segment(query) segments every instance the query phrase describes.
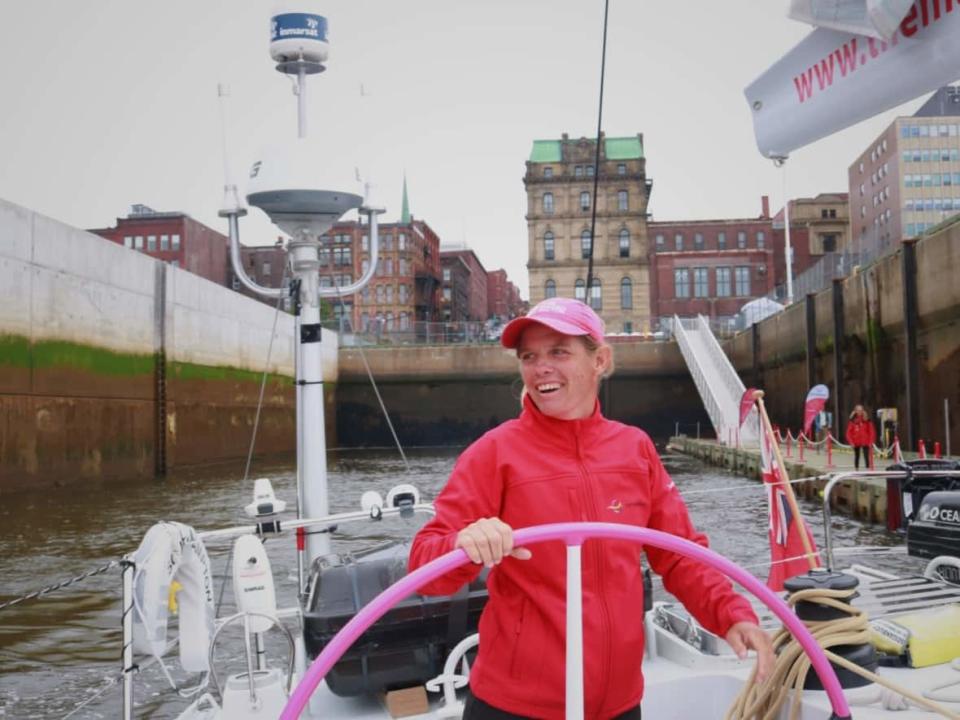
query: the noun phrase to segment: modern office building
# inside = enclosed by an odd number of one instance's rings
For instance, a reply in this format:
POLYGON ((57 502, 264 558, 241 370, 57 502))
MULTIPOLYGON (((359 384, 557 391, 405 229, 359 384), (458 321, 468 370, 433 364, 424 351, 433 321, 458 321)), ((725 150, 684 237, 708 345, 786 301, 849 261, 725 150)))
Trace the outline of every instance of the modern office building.
POLYGON ((528 263, 531 305, 551 296, 571 296, 588 301, 605 321, 608 332, 639 332, 650 328, 650 278, 647 242, 647 208, 653 183, 646 176, 642 134, 626 137, 607 137, 601 134, 599 164, 595 166, 597 147, 596 139, 571 139, 564 133, 560 139, 535 140, 527 162, 524 183, 527 195, 528 263), (588 294, 586 286, 591 244, 593 248, 593 285, 588 294), (596 202, 596 237, 591 239, 591 223, 596 202), (595 179, 598 193, 594 199, 595 179))
POLYGON ((960 211, 960 87, 948 86, 939 89, 913 116, 896 118, 848 168, 851 251, 872 258, 893 247, 903 239, 914 237, 960 211))

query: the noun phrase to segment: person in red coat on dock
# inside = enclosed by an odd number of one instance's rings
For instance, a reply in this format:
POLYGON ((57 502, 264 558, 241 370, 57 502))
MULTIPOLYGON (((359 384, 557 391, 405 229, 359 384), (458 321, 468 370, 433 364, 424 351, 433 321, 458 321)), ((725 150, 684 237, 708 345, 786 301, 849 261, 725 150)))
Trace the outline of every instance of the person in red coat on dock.
POLYGON ((869 450, 876 440, 876 434, 874 426, 863 406, 858 403, 850 415, 846 431, 846 441, 854 448, 855 469, 859 469, 860 454, 863 453, 865 467, 869 466, 869 450))

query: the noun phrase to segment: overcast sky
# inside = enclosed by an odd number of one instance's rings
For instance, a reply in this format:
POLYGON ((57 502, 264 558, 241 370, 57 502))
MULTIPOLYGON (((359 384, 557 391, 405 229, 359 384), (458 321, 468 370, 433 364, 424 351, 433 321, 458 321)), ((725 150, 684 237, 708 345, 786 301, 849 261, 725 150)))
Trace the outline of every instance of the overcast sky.
MULTIPOLYGON (((260 147, 296 133, 296 104, 289 81, 273 69, 268 50, 269 16, 277 6, 264 0, 84 0, 2 2, 0 10, 0 197, 86 229, 111 225, 135 203, 184 212, 225 233, 226 225, 218 216, 224 173, 217 83, 230 85, 226 122, 231 171, 242 178, 260 147)), ((527 297, 524 165, 534 139, 595 135, 604 0, 332 0, 284 6, 327 15, 331 42, 329 70, 308 83, 310 134, 334 166, 371 165, 391 222, 399 217, 403 174, 407 175, 411 210, 449 243, 467 242, 489 270, 504 267, 527 297)), ((810 31, 786 16, 787 0, 667 1, 611 0, 603 130, 610 136, 644 133, 648 176, 655 180, 650 209, 656 220, 757 216, 764 193, 775 208, 782 204, 782 175, 757 152, 743 88, 810 31)), ((792 197, 847 190, 846 168, 895 116, 912 113, 922 98, 795 152, 788 163, 788 192, 792 197)), ((279 233, 258 210, 240 223, 244 244, 269 244, 279 233)))

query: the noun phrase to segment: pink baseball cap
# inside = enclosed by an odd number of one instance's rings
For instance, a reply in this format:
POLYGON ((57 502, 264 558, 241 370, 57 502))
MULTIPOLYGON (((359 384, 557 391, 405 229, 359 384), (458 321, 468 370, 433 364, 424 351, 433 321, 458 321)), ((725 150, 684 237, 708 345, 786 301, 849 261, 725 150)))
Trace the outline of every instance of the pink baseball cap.
POLYGON ((501 336, 502 347, 514 349, 518 346, 523 331, 530 325, 536 323, 546 326, 562 334, 574 336, 589 336, 598 343, 603 343, 605 328, 603 321, 589 306, 578 300, 556 297, 542 301, 532 308, 526 316, 514 319, 507 324, 501 336))

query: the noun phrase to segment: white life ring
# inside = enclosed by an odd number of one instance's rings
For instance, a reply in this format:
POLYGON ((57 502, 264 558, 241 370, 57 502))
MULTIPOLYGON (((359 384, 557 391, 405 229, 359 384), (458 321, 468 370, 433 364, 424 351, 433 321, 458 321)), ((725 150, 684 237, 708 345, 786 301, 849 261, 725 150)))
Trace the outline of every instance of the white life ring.
POLYGON ((179 609, 179 653, 181 666, 188 672, 208 672, 208 656, 209 644, 215 630, 213 582, 209 559, 202 541, 193 528, 177 522, 160 522, 150 528, 133 557, 136 567, 134 579, 134 651, 160 657, 166 649, 171 584, 175 579, 181 586, 177 598, 179 609))

